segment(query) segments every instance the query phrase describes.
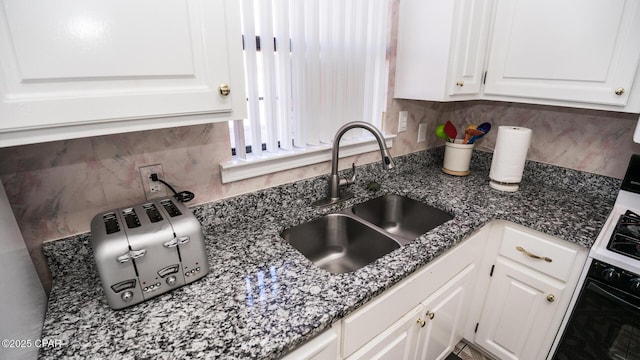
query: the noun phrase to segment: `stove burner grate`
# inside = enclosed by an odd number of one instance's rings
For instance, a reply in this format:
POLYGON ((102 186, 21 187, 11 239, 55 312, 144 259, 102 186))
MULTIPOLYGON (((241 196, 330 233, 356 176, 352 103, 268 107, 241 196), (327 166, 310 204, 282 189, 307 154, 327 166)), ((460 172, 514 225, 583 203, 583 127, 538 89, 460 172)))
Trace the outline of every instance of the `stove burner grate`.
POLYGON ((618 221, 607 247, 611 251, 640 260, 640 215, 636 214, 628 209, 625 214, 621 215, 618 221))

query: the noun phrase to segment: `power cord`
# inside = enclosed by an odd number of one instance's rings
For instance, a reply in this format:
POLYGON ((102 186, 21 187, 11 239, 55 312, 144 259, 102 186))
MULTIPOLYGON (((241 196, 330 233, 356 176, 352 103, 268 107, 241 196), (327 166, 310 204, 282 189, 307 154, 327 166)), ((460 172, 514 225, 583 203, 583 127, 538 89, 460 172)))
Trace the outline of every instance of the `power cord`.
POLYGON ((193 192, 187 191, 183 191, 178 193, 170 184, 159 178, 157 174, 153 172, 150 176, 150 180, 160 182, 169 188, 174 194, 174 196, 178 201, 183 202, 187 202, 192 200, 195 196, 193 192))

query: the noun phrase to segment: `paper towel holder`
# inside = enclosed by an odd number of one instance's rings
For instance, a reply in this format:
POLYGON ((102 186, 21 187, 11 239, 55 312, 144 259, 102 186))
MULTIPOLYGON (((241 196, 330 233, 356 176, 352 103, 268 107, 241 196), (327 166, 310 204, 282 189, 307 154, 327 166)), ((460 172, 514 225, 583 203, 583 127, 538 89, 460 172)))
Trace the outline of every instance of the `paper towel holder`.
POLYGON ((513 192, 518 191, 522 179, 528 151, 530 145, 532 130, 528 128, 515 126, 499 126, 489 176, 489 184, 491 188, 501 191, 508 192, 513 192))
POLYGON ((519 190, 519 187, 520 183, 512 183, 502 182, 491 179, 490 180, 489 184, 491 188, 502 191, 509 192, 515 192, 519 190))

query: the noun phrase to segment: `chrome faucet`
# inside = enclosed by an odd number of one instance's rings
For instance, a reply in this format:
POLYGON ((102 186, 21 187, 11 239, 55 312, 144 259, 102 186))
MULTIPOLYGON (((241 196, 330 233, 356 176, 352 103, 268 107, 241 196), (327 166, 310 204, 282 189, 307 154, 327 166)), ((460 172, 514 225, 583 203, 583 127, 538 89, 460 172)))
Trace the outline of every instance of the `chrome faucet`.
POLYGON ((311 205, 318 206, 325 206, 335 204, 346 200, 354 196, 352 193, 345 191, 340 192, 340 188, 345 187, 353 183, 356 177, 356 172, 355 163, 352 164, 353 174, 350 179, 340 179, 338 175, 339 144, 342 137, 347 131, 356 128, 362 128, 372 133, 378 142, 382 159, 382 164, 385 169, 392 169, 395 165, 388 149, 386 146, 382 133, 375 127, 369 123, 358 121, 350 122, 342 126, 337 132, 334 138, 332 153, 331 173, 328 182, 328 188, 329 194, 327 198, 315 202, 311 205))

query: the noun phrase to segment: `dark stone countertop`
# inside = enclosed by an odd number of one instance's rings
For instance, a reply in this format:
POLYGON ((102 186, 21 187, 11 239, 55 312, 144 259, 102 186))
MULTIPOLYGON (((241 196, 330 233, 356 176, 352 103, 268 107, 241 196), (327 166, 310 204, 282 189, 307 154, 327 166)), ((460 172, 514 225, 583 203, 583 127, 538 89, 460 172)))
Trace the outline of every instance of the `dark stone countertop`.
POLYGON ((527 163, 520 190, 512 194, 490 189, 487 181, 492 154, 475 151, 470 176, 456 177, 441 173, 442 147, 397 158, 395 170, 384 171, 378 163, 360 166, 357 183, 350 188, 357 195, 348 202, 325 209, 312 208, 309 203, 325 196, 326 177, 304 180, 194 207, 193 212, 202 223, 211 272, 203 279, 129 308, 115 311, 107 305, 94 263, 89 234, 46 243, 43 248, 54 277, 42 338, 64 340, 64 346, 43 348, 40 352, 41 359, 78 358, 159 359, 192 358, 271 359, 279 357, 311 338, 460 242, 469 234, 493 219, 507 220, 589 248, 594 242, 612 207, 620 185, 620 180, 532 162, 527 163), (393 193, 419 200, 452 213, 453 219, 421 236, 415 241, 352 273, 332 274, 318 268, 284 241, 279 235, 284 229, 386 193, 393 193), (380 191, 371 194, 364 186, 373 179, 381 185, 380 191))

